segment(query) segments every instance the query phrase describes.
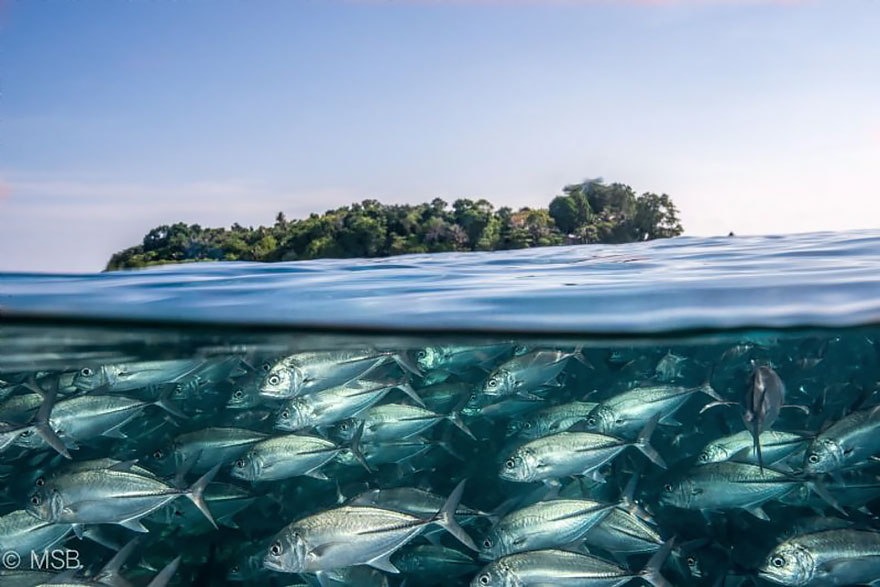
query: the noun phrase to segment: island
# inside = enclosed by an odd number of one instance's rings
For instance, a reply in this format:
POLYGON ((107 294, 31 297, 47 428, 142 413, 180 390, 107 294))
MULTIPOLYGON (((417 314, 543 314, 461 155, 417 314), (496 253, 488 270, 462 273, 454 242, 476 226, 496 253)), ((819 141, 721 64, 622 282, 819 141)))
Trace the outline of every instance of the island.
POLYGON ((114 254, 105 270, 140 268, 160 264, 205 261, 249 261, 270 262, 326 258, 383 257, 402 254, 502 250, 569 244, 626 243, 678 236, 683 232, 677 209, 669 195, 646 192, 639 195, 628 185, 595 179, 565 186, 546 208, 496 208, 487 200, 458 199, 450 205, 442 199, 415 205, 398 204, 386 205, 371 199, 300 219, 288 220, 283 213, 278 213, 273 226, 245 227, 236 223, 229 228, 204 228, 197 224, 177 223, 151 229, 139 244, 114 254))

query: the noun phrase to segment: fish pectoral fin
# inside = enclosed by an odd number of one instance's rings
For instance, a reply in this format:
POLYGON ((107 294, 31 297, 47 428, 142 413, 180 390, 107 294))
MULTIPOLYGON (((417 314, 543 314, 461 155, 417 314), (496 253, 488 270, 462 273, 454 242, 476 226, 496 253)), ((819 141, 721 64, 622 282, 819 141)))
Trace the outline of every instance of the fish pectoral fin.
POLYGON ((679 421, 672 415, 668 415, 660 419, 659 424, 661 425, 675 427, 680 427, 684 425, 679 421))
POLYGON ((383 571, 395 574, 399 574, 399 570, 394 566, 390 559, 391 553, 387 553, 379 557, 368 562, 367 565, 383 571))
POLYGON ((766 521, 770 521, 769 517, 763 509, 758 505, 747 508, 744 508, 744 510, 759 519, 766 521))
POLYGON ((150 531, 141 523, 139 519, 130 519, 122 522, 118 522, 118 524, 130 530, 141 533, 146 533, 150 531))
POLYGON ((82 524, 73 524, 72 527, 73 530, 78 539, 82 540, 84 533, 84 528, 82 524))
POLYGON ((305 473, 305 476, 320 480, 329 480, 329 477, 319 469, 316 469, 305 473))

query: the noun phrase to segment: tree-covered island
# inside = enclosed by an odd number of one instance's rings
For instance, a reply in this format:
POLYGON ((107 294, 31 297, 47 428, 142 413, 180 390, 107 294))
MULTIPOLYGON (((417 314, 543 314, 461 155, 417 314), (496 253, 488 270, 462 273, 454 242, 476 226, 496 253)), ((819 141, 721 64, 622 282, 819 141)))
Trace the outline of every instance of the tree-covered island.
POLYGON ((629 186, 619 183, 605 184, 599 179, 565 186, 546 208, 496 209, 486 200, 457 199, 451 206, 439 198, 429 203, 414 205, 384 205, 375 200, 368 200, 298 220, 289 220, 280 212, 273 226, 245 227, 235 224, 230 228, 209 228, 181 223, 156 227, 144 236, 142 243, 114 254, 107 265, 107 270, 144 267, 158 264, 197 261, 260 261, 267 262, 324 258, 379 257, 411 253, 500 250, 579 243, 623 243, 678 236, 683 232, 676 207, 669 196, 646 192, 638 196, 629 186))

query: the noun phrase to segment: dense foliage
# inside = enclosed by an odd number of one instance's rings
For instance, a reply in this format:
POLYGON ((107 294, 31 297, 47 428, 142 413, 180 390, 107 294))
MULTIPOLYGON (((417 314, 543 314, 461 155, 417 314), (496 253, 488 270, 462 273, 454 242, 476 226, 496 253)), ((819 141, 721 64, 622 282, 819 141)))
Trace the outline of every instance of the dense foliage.
POLYGON ((522 208, 516 211, 504 206, 496 210, 487 200, 458 199, 450 206, 442 199, 419 205, 384 205, 375 200, 368 200, 298 220, 289 220, 279 212, 274 225, 248 228, 235 224, 230 228, 209 228, 181 223, 160 226, 151 230, 140 244, 112 255, 107 270, 142 267, 161 263, 218 260, 277 261, 331 257, 377 257, 410 253, 515 249, 529 247, 581 243, 622 243, 677 236, 683 230, 670 196, 645 193, 639 196, 628 186, 618 183, 607 185, 596 179, 564 187, 563 194, 554 198, 547 209, 522 208))

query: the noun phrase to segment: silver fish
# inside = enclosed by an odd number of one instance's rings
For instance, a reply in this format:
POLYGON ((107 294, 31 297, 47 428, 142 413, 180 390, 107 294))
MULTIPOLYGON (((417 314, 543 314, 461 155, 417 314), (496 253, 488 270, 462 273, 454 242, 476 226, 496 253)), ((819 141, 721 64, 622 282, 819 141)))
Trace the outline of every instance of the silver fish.
POLYGON ((852 412, 815 437, 807 449, 804 462, 805 471, 811 474, 828 473, 860 464, 872 456, 880 454, 880 405, 873 408, 852 412))
POLYGON ((489 564, 476 575, 471 583, 471 587, 617 587, 639 578, 657 587, 671 586, 660 573, 660 568, 667 557, 672 546, 671 541, 654 554, 641 571, 633 572, 596 556, 561 550, 537 550, 510 555, 489 564))
POLYGON ((258 442, 249 448, 246 454, 238 458, 231 467, 230 474, 236 478, 251 481, 273 481, 304 475, 326 480, 327 476, 320 472, 320 468, 339 454, 344 448, 320 437, 292 434, 282 436, 274 437, 258 442))
POLYGON ((471 346, 463 345, 429 346, 416 351, 416 363, 422 369, 427 371, 440 369, 458 373, 495 362, 498 358, 513 352, 513 343, 503 343, 501 344, 471 346))
POLYGON ((514 511, 504 516, 490 531, 480 543, 480 558, 484 560, 494 560, 507 555, 532 550, 561 547, 580 540, 591 528, 604 519, 615 505, 584 499, 554 499, 547 501, 541 501, 514 511))
MULTIPOLYGON (((758 459, 751 433, 747 430, 712 441, 705 446, 698 456, 697 460, 699 464, 717 463, 730 460, 758 464, 758 459)), ((765 464, 772 465, 786 459, 806 447, 808 441, 803 435, 780 431, 768 430, 761 433, 760 440, 765 464)))
POLYGON ((519 419, 513 419, 509 422, 507 431, 508 435, 515 435, 524 439, 534 439, 565 431, 574 425, 586 419, 598 404, 594 402, 573 401, 543 409, 525 418, 519 419))
POLYGON ((202 473, 215 466, 231 462, 246 452, 249 447, 267 438, 267 434, 246 429, 229 427, 210 427, 177 436, 169 449, 156 450, 152 456, 154 462, 165 465, 166 470, 179 469, 185 466, 195 473, 202 473), (173 467, 169 466, 168 459, 173 459, 173 467))
MULTIPOLYGON (((119 394, 89 394, 62 400, 55 404, 50 417, 50 425, 68 446, 75 449, 78 443, 102 436, 117 438, 126 438, 120 429, 140 414, 149 406, 154 405, 177 417, 186 417, 163 397, 154 402, 146 402, 119 394)), ((16 440, 16 445, 28 448, 37 448, 42 444, 39 438, 33 435, 16 440)))
POLYGON ((216 466, 187 489, 179 489, 156 478, 139 475, 122 467, 117 468, 88 470, 62 475, 48 480, 30 496, 27 509, 34 516, 45 521, 72 524, 79 535, 83 524, 117 524, 139 532, 146 532, 139 519, 150 514, 181 496, 187 496, 217 528, 203 498, 204 489, 220 468, 216 466))
POLYGON ((342 421, 333 429, 332 436, 342 440, 350 440, 357 427, 358 421, 362 421, 364 430, 363 437, 364 442, 376 443, 385 441, 405 439, 419 434, 442 421, 449 420, 473 440, 474 436, 456 412, 449 415, 442 415, 417 406, 393 403, 375 406, 362 413, 359 417, 342 421))
POLYGON ((341 506, 295 521, 281 531, 269 547, 263 564, 269 569, 289 573, 314 573, 363 564, 394 573, 399 572, 389 559, 394 552, 426 530, 429 525, 436 524, 444 528, 469 548, 477 550, 472 541, 456 521, 454 516, 464 488, 463 480, 452 493, 442 508, 434 516, 423 518, 392 510, 367 506, 341 506))
POLYGON ((568 476, 595 473, 598 468, 615 457, 628 447, 634 446, 653 462, 659 466, 665 468, 665 462, 649 443, 649 439, 657 423, 656 416, 645 427, 636 440, 630 441, 610 436, 586 432, 564 432, 531 441, 514 450, 504 462, 499 475, 502 479, 519 482, 545 481, 568 476))
POLYGON ((787 586, 876 584, 880 577, 880 533, 869 531, 846 529, 834 529, 799 536, 789 539, 775 547, 758 570, 759 576, 772 582, 787 586))
POLYGON ((490 373, 479 389, 484 394, 491 397, 502 397, 516 394, 525 397, 529 397, 533 391, 546 385, 557 377, 567 365, 568 359, 574 358, 585 363, 585 359, 578 349, 572 352, 556 350, 536 350, 520 356, 516 356, 507 361, 490 373))
POLYGON ((176 360, 150 361, 82 367, 73 379, 73 385, 78 389, 85 391, 92 391, 98 389, 104 389, 110 391, 129 391, 154 385, 174 383, 199 370, 206 362, 202 359, 178 359, 176 360))
POLYGON ((270 398, 287 399, 342 385, 363 377, 378 367, 394 360, 406 370, 418 374, 418 368, 410 364, 403 354, 370 350, 362 351, 341 351, 307 352, 299 353, 282 358, 273 364, 265 375, 259 387, 259 394, 270 398))
POLYGON ((733 509, 743 509, 762 519, 769 519, 760 506, 770 500, 779 499, 795 490, 803 481, 793 478, 788 474, 746 463, 730 462, 720 462, 696 467, 679 479, 665 484, 660 499, 661 504, 693 510, 715 511, 733 509))
POLYGON ((296 431, 308 428, 326 426, 357 415, 373 406, 381 400, 393 389, 402 389, 409 397, 422 401, 405 381, 390 382, 374 381, 367 379, 360 379, 346 384, 291 399, 283 405, 275 422, 275 429, 290 431, 296 431))
POLYGON ((673 419, 673 415, 694 393, 703 393, 721 402, 721 399, 709 384, 705 384, 701 386, 689 388, 665 385, 649 387, 638 387, 622 393, 599 403, 585 421, 586 429, 622 437, 629 437, 637 433, 655 415, 661 415, 660 423, 676 423, 673 419))

